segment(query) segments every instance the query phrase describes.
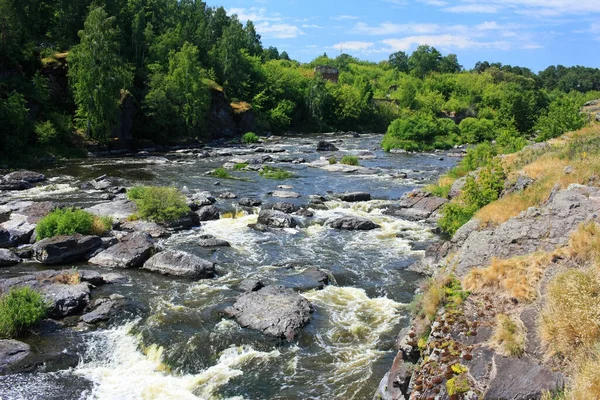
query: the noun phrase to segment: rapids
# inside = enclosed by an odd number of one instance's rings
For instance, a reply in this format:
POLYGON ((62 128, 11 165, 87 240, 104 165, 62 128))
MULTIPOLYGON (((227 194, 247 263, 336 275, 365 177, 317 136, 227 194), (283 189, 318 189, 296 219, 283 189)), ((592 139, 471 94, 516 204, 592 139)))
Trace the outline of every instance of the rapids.
MULTIPOLYGON (((131 277, 130 283, 110 285, 94 290, 93 297, 118 293, 139 302, 144 312, 113 325, 91 330, 78 326, 24 339, 34 347, 54 346, 80 356, 76 368, 4 376, 0 377, 0 399, 369 399, 394 358, 393 344, 397 333, 408 321, 408 304, 413 298, 418 276, 405 270, 434 238, 430 226, 382 214, 384 207, 404 193, 431 181, 454 165, 454 159, 443 160, 432 154, 386 154, 379 149, 380 135, 341 138, 336 156, 371 151, 375 156, 359 162, 370 170, 360 174, 330 172, 303 164, 277 163, 273 165, 293 172, 296 177, 283 181, 266 180, 254 172, 232 171, 237 180, 217 179, 205 173, 240 155, 227 155, 207 158, 171 153, 165 155, 170 162, 142 157, 91 159, 63 162, 43 171, 51 179, 43 185, 23 192, 10 193, 14 198, 56 201, 85 207, 101 202, 102 192, 78 189, 81 183, 106 173, 124 186, 143 184, 175 186, 188 191, 234 192, 239 197, 259 198, 264 202, 285 201, 268 195, 280 185, 289 185, 302 196, 290 201, 300 205, 309 203, 309 195, 356 191, 369 192, 376 200, 359 203, 329 201, 310 218, 302 218, 302 228, 263 233, 249 229, 246 225, 256 222, 258 207, 250 214, 237 206, 237 200, 218 200, 217 206, 231 217, 209 222, 196 229, 180 232, 160 242, 163 247, 188 251, 218 263, 218 278, 193 282, 161 276, 138 270, 118 271, 131 277), (316 307, 312 320, 293 344, 262 336, 222 317, 220 309, 236 300, 238 284, 247 277, 292 286, 298 284, 298 274, 309 265, 330 270, 334 284, 302 293, 316 307), (365 232, 336 231, 322 225, 330 217, 343 215, 364 216, 381 225, 381 229, 365 232), (207 234, 229 241, 233 247, 208 250, 195 245, 201 235, 207 234), (398 172, 407 173, 408 179, 396 178, 398 172)), ((288 138, 271 146, 287 151, 271 157, 304 158, 309 162, 325 155, 314 152, 319 137, 288 138)), ((3 269, 4 276, 14 276, 45 268, 31 263, 3 269)))

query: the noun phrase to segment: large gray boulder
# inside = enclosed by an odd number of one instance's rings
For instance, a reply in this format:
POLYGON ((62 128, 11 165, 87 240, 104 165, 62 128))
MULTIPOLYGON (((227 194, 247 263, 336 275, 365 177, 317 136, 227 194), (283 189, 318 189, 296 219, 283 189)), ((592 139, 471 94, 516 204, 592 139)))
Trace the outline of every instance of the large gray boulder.
POLYGON ((146 261, 142 268, 149 271, 158 272, 162 274, 193 279, 212 278, 215 274, 215 264, 209 261, 203 259, 195 255, 181 251, 167 250, 156 254, 146 261))
POLYGON ((263 209, 267 209, 279 211, 289 214, 296 212, 300 210, 300 207, 292 203, 286 202, 275 202, 277 203, 272 203, 264 206, 263 209))
POLYGON ((31 354, 30 346, 28 344, 15 340, 0 340, 0 376, 14 371, 16 366, 17 366, 26 358, 31 354))
POLYGON ((62 235, 51 238, 44 239, 34 244, 33 248, 33 252, 35 259, 44 264, 61 264, 85 259, 93 251, 102 247, 102 241, 100 237, 96 236, 84 236, 80 234, 62 235))
POLYGON ((357 230, 366 231, 375 229, 380 228, 380 225, 376 224, 370 220, 365 218, 353 216, 344 216, 342 217, 334 218, 327 221, 326 225, 331 227, 335 229, 346 230, 357 230))
POLYGON ((318 151, 328 152, 333 151, 338 151, 338 148, 332 143, 325 141, 319 141, 316 149, 318 151))
POLYGON ((0 267, 4 267, 14 265, 19 263, 23 260, 18 256, 9 250, 7 249, 0 249, 0 267))
POLYGON ((90 263, 111 268, 134 268, 141 267, 145 261, 149 258, 155 250, 154 242, 149 234, 142 232, 136 232, 128 235, 119 243, 101 252, 89 260, 90 263))
POLYGON ((339 199, 339 200, 347 202, 355 202, 370 201, 372 197, 369 193, 363 192, 345 192, 347 193, 342 193, 334 195, 339 199))
POLYGON ((4 181, 23 181, 31 183, 36 183, 41 182, 46 180, 45 175, 37 172, 25 170, 20 170, 8 174, 4 176, 4 181))
POLYGON ((74 314, 84 309, 90 300, 90 289, 87 283, 83 283, 71 285, 67 284, 56 283, 42 286, 40 290, 44 298, 51 304, 50 311, 50 316, 59 318, 74 314))
POLYGON ((213 237, 215 236, 209 235, 202 235, 199 239, 197 243, 200 247, 231 247, 231 244, 227 241, 220 239, 213 237))
POLYGON ((204 222, 205 221, 219 220, 220 218, 220 212, 215 206, 211 205, 207 205, 202 207, 196 212, 198 216, 200 221, 204 222))
POLYGON ((1 239, 1 247, 15 247, 24 244, 29 244, 36 228, 36 224, 28 221, 28 217, 24 215, 13 213, 8 221, 6 221, 0 225, 0 230, 2 230, 2 234, 0 234, 1 239))
POLYGON ((112 218, 114 222, 126 222, 131 216, 137 212, 137 207, 132 201, 119 199, 111 202, 101 203, 84 210, 94 215, 101 217, 107 216, 112 218))
POLYGON ((274 210, 261 210, 258 217, 258 223, 269 227, 280 228, 293 228, 298 226, 298 221, 293 217, 283 212, 274 210))
POLYGON ((259 290, 242 294, 237 300, 234 305, 226 309, 225 313, 236 320, 242 327, 258 330, 264 334, 293 341, 302 328, 310 321, 313 310, 311 303, 292 289, 281 286, 267 286, 259 290))
POLYGON ((141 220, 135 221, 128 221, 121 224, 120 229, 125 231, 132 232, 143 232, 149 234, 153 238, 163 238, 169 236, 169 231, 165 227, 158 224, 154 222, 141 220))

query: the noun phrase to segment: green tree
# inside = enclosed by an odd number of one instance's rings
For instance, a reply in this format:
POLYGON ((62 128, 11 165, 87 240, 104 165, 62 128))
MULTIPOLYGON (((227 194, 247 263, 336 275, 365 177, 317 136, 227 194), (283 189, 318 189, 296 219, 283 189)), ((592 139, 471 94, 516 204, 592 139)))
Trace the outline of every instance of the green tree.
POLYGON ((422 78, 430 73, 439 71, 442 58, 441 53, 433 47, 425 45, 420 45, 411 55, 408 60, 408 62, 411 72, 416 76, 422 78))
POLYGON ((409 64, 408 59, 409 61, 408 55, 402 51, 397 52, 393 53, 389 56, 389 63, 392 67, 401 72, 408 73, 409 71, 409 64))
POLYGON ((74 47, 69 54, 69 77, 77 109, 76 114, 79 121, 84 125, 87 136, 101 140, 106 140, 109 136, 119 110, 119 106, 122 90, 132 86, 132 75, 128 67, 119 55, 119 33, 116 27, 116 18, 108 16, 102 7, 98 7, 91 10, 85 22, 83 30, 79 32, 80 44, 74 47))

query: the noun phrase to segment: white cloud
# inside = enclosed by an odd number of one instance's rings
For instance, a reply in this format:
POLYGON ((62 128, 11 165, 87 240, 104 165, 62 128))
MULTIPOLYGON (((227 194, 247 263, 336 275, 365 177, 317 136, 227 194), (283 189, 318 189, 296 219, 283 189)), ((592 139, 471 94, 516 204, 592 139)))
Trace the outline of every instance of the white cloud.
POLYGON ((314 24, 304 24, 303 23, 302 28, 310 29, 308 28, 319 29, 323 29, 326 27, 314 24))
POLYGON ((486 4, 464 4, 462 5, 453 6, 449 7, 445 7, 444 10, 449 12, 456 13, 497 13, 500 8, 494 5, 486 4))
POLYGON ((342 52, 347 51, 364 51, 369 49, 374 46, 374 42, 351 41, 344 42, 338 43, 330 47, 331 48, 342 52))
POLYGON ((241 22, 245 22, 250 20, 256 23, 264 21, 281 21, 281 15, 277 13, 269 15, 267 14, 267 10, 264 8, 251 7, 253 8, 231 8, 227 10, 228 15, 236 14, 241 22))
POLYGON ((459 35, 444 34, 440 35, 420 35, 412 36, 396 39, 385 39, 380 42, 388 46, 390 52, 399 51, 407 51, 416 46, 421 45, 428 45, 448 50, 452 49, 483 48, 506 50, 511 48, 510 43, 503 41, 477 41, 466 35, 459 35))
POLYGON ((448 4, 446 1, 442 0, 418 0, 422 3, 428 4, 429 5, 436 6, 440 7, 445 6, 448 4))
POLYGON ((294 25, 282 23, 271 23, 266 21, 255 25, 257 31, 261 36, 265 38, 278 39, 286 39, 295 38, 305 33, 301 29, 294 25))
POLYGON ((333 17, 330 19, 337 20, 355 20, 360 18, 358 16, 346 15, 338 15, 340 16, 333 17))
POLYGON ((445 1, 441 0, 419 0, 422 2, 440 7, 445 11, 457 13, 497 13, 501 11, 511 11, 518 14, 522 14, 539 17, 554 17, 566 15, 595 14, 600 13, 600 8, 597 0, 461 0, 458 4, 450 5, 445 1))
POLYGON ((402 33, 418 33, 423 34, 436 32, 440 30, 440 26, 436 24, 396 24, 389 22, 384 22, 377 26, 370 26, 362 22, 357 24, 353 30, 353 33, 369 35, 388 35, 402 33))

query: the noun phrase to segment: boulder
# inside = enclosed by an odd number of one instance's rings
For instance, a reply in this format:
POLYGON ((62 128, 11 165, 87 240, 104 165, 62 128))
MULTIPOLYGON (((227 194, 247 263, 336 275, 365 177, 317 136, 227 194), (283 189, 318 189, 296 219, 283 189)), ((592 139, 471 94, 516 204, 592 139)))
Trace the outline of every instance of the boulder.
POLYGON ((261 205, 262 203, 260 200, 247 198, 243 198, 237 203, 241 206, 246 207, 257 207, 261 205))
POLYGON ((50 309, 50 316, 60 318, 77 313, 83 309, 89 303, 90 297, 90 289, 87 283, 83 283, 72 285, 58 283, 54 283, 49 285, 43 285, 40 290, 44 298, 51 304, 50 309))
POLYGON ((324 141, 319 141, 317 145, 317 146, 316 150, 319 151, 327 152, 328 151, 338 151, 338 149, 334 144, 324 141))
POLYGON ((24 215, 13 213, 9 220, 0 224, 0 228, 3 232, 0 236, 1 240, 0 240, 2 247, 15 247, 21 245, 30 243, 31 239, 36 227, 35 223, 28 222, 28 217, 24 215), (5 238, 8 234, 8 239, 5 238))
POLYGON ((131 201, 127 200, 116 200, 111 202, 101 203, 84 210, 94 215, 102 217, 107 216, 111 217, 114 222, 124 222, 128 220, 131 216, 137 212, 137 208, 135 204, 131 201))
POLYGON ((202 207, 196 212, 201 222, 202 221, 207 221, 216 220, 220 219, 220 213, 218 209, 214 206, 212 205, 207 205, 209 206, 204 206, 202 207))
POLYGON ((453 183, 449 192, 449 197, 452 199, 459 196, 461 194, 464 187, 466 185, 467 179, 466 177, 462 177, 458 179, 453 183))
MULTIPOLYGON (((308 267, 300 272, 285 276, 276 280, 278 284, 301 291, 306 291, 316 289, 321 290, 325 286, 330 284, 330 275, 329 271, 314 267, 308 267)), ((292 267, 288 268, 293 272, 298 268, 292 267)))
POLYGON ((243 280, 239 285, 238 288, 240 291, 247 292, 253 292, 257 291, 261 289, 265 286, 262 281, 261 281, 257 279, 249 279, 251 278, 243 280))
POLYGON ((81 320, 87 324, 97 324, 101 322, 110 320, 116 313, 126 305, 127 301, 125 298, 119 295, 113 295, 109 298, 101 298, 94 301, 90 304, 91 311, 88 312, 81 316, 81 320))
POLYGON ((195 255, 181 251, 168 250, 159 253, 153 256, 145 262, 142 268, 149 271, 158 272, 162 274, 193 279, 213 278, 215 274, 215 264, 209 261, 203 259, 195 255))
POLYGON ((370 220, 361 217, 347 216, 327 220, 326 225, 336 229, 347 230, 361 230, 365 231, 380 228, 380 225, 376 224, 370 220))
POLYGON ((279 190, 281 191, 275 191, 270 194, 274 197, 281 198, 298 198, 302 196, 299 193, 291 191, 283 191, 279 190))
POLYGON ((510 182, 506 182, 502 196, 505 196, 516 192, 520 192, 524 190, 535 182, 533 179, 525 175, 520 174, 517 179, 514 183, 510 182))
POLYGON ((27 217, 26 221, 30 224, 36 224, 44 217, 54 210, 58 206, 54 203, 49 201, 42 202, 33 202, 29 205, 24 207, 16 212, 27 217))
POLYGON ((0 249, 0 267, 5 267, 17 264, 23 261, 22 260, 19 256, 18 256, 9 250, 7 249, 0 249))
POLYGON ((0 178, 0 191, 19 191, 31 189, 34 186, 30 183, 25 181, 7 181, 2 178, 0 178))
POLYGON ((164 238, 170 235, 169 234, 168 230, 164 227, 154 222, 148 221, 138 220, 136 221, 127 221, 121 224, 120 227, 121 230, 131 232, 143 232, 148 234, 153 238, 164 238))
POLYGON ((269 209, 283 212, 289 214, 296 212, 300 210, 300 207, 294 204, 287 202, 277 202, 275 203, 269 204, 264 206, 263 208, 265 209, 269 209))
POLYGON ((199 239, 199 240, 197 244, 201 247, 231 247, 230 243, 224 240, 215 238, 214 236, 210 235, 202 235, 199 239))
POLYGON ((40 173, 31 171, 24 170, 20 170, 7 174, 2 178, 6 181, 24 181, 30 183, 36 183, 41 182, 46 180, 45 175, 40 173))
POLYGON ((102 247, 102 240, 97 236, 85 236, 78 234, 72 235, 62 235, 51 238, 44 239, 36 243, 33 247, 33 251, 35 259, 44 264, 58 264, 76 261, 85 259, 93 251, 102 247))
POLYGON ((302 328, 310 321, 313 310, 311 303, 292 289, 281 286, 267 286, 259 290, 242 294, 233 305, 225 310, 226 314, 234 318, 243 327, 260 331, 264 334, 292 341, 296 338, 302 328))
POLYGON ((89 260, 90 263, 111 268, 134 268, 141 267, 144 263, 152 254, 155 250, 154 242, 148 233, 138 232, 130 234, 123 238, 121 242, 101 252, 89 260))
POLYGON ((17 366, 26 358, 31 354, 30 346, 28 344, 15 340, 0 340, 0 375, 4 375, 8 373, 14 373, 17 366))
POLYGON ((383 212, 384 215, 390 215, 413 221, 418 221, 427 219, 435 215, 442 206, 448 202, 448 200, 431 194, 418 189, 417 189, 401 197, 397 205, 390 205, 383 212))
POLYGON ((231 192, 224 192, 219 195, 219 198, 226 199, 233 199, 237 198, 237 195, 235 193, 231 192))
POLYGON ((261 210, 259 214, 257 223, 268 227, 281 228, 294 228, 298 225, 298 221, 290 215, 280 211, 272 210, 261 210))
POLYGON ((349 202, 355 202, 370 201, 372 196, 368 193, 364 192, 345 192, 347 193, 336 194, 335 197, 336 197, 342 201, 349 202))

